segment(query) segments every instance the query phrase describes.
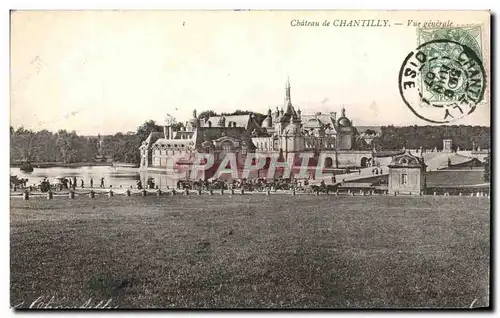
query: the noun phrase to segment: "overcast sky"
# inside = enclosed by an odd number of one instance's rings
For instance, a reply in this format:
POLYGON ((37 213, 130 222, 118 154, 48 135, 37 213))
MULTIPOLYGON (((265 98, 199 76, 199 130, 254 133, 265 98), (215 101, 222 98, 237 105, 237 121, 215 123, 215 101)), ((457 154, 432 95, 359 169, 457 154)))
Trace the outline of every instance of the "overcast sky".
MULTIPOLYGON (((169 113, 181 121, 188 120, 195 108, 198 112, 211 109, 221 113, 240 109, 266 113, 268 108, 283 105, 286 77, 290 77, 293 104, 305 113, 320 111, 339 111, 343 106, 355 125, 424 125, 428 123, 416 117, 403 103, 398 90, 398 73, 405 56, 417 46, 416 28, 403 26, 352 28, 320 27, 291 27, 292 19, 315 21, 342 19, 389 19, 391 24, 415 17, 403 12, 399 16, 370 12, 223 12, 219 11, 205 12, 121 12, 117 11, 39 12, 33 11, 12 13, 11 56, 11 126, 53 130, 66 129, 89 135, 133 131, 146 120, 151 119, 162 122, 169 113)), ((490 117, 489 107, 484 106, 455 124, 489 125, 490 117)), ((426 19, 445 18, 442 12, 434 16, 427 14, 426 19)))

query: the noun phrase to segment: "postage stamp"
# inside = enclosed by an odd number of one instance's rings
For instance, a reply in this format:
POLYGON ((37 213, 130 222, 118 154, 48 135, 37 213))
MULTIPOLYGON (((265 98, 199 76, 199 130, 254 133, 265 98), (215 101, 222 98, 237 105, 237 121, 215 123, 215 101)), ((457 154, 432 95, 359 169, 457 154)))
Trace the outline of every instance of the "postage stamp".
POLYGON ((406 104, 415 115, 429 122, 438 123, 447 123, 471 114, 479 103, 483 100, 486 87, 486 75, 482 60, 481 45, 477 38, 480 34, 480 28, 453 28, 434 30, 418 30, 419 46, 407 55, 400 70, 399 79, 399 87, 401 96, 406 104))
POLYGON ((417 37, 418 45, 434 40, 444 39, 454 41, 465 45, 473 50, 478 56, 483 61, 483 52, 481 38, 481 25, 475 25, 473 26, 456 27, 440 28, 435 28, 431 29, 427 28, 419 28, 417 31, 417 37))
POLYGON ((476 38, 480 33, 480 27, 475 28, 457 28, 441 29, 432 31, 426 30, 419 30, 419 41, 423 42, 413 51, 408 54, 404 61, 399 74, 399 88, 401 96, 408 107, 420 118, 433 123, 447 123, 471 114, 483 99, 486 87, 486 74, 483 66, 480 43, 476 38))

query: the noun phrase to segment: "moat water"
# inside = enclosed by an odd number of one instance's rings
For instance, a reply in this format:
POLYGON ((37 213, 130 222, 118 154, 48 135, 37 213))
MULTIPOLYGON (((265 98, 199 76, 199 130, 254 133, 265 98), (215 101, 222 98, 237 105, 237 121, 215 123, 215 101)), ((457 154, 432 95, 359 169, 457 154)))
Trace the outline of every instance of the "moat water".
POLYGON ((139 179, 145 186, 148 179, 152 177, 154 181, 160 188, 175 187, 178 180, 163 172, 143 171, 137 168, 118 167, 106 166, 84 166, 76 168, 59 167, 41 168, 35 168, 33 172, 24 172, 16 167, 10 167, 10 174, 18 176, 20 178, 28 178, 28 185, 37 185, 46 177, 51 183, 55 183, 56 179, 62 177, 70 178, 77 177, 77 187, 80 188, 80 180, 83 179, 85 188, 90 187, 90 180, 92 177, 94 187, 99 187, 101 178, 104 178, 104 184, 106 188, 112 185, 113 188, 128 187, 132 186, 135 188, 139 179))

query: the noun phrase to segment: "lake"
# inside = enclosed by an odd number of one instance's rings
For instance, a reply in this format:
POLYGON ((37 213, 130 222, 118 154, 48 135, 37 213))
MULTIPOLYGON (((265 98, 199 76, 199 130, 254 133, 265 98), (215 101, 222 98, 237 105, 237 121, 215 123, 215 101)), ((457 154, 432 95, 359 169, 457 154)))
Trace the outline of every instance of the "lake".
POLYGON ((28 185, 38 185, 45 177, 52 183, 59 177, 65 177, 69 178, 76 177, 78 189, 80 186, 80 180, 83 179, 85 188, 90 186, 90 178, 93 178, 94 187, 99 187, 102 176, 105 182, 106 189, 111 185, 115 188, 135 186, 140 179, 144 187, 148 178, 153 177, 156 185, 161 188, 172 187, 176 186, 177 179, 170 176, 165 173, 153 171, 140 171, 139 168, 116 167, 108 166, 84 166, 75 168, 61 167, 35 168, 33 172, 22 172, 19 167, 10 167, 10 174, 15 175, 19 177, 28 179, 28 185))

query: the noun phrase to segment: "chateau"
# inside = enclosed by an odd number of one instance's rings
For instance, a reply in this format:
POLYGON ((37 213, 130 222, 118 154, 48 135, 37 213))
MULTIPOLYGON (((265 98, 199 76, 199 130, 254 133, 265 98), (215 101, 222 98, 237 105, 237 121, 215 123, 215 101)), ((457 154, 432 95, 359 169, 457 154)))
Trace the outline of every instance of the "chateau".
POLYGON ((225 154, 230 152, 236 154, 238 165, 243 164, 247 153, 255 153, 259 156, 268 158, 277 154, 285 158, 290 154, 294 154, 297 158, 301 152, 314 152, 316 161, 320 153, 325 157, 324 168, 364 167, 371 165, 372 157, 372 150, 360 150, 360 144, 365 141, 351 121, 347 116, 344 107, 337 119, 337 112, 319 113, 308 115, 302 114, 300 108, 296 110, 292 103, 290 84, 288 80, 285 87, 285 98, 281 109, 268 110, 267 116, 260 125, 253 114, 246 115, 220 116, 211 117, 205 120, 197 118, 196 109, 182 131, 173 131, 171 126, 165 124, 163 133, 152 132, 140 147, 142 169, 166 169, 168 159, 173 159, 177 165, 188 165, 192 163, 196 153, 209 153, 213 155, 216 164, 224 158, 225 154))

